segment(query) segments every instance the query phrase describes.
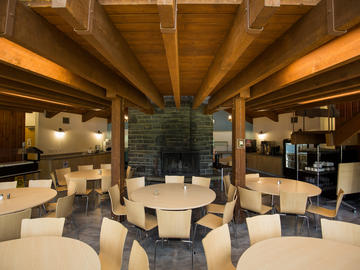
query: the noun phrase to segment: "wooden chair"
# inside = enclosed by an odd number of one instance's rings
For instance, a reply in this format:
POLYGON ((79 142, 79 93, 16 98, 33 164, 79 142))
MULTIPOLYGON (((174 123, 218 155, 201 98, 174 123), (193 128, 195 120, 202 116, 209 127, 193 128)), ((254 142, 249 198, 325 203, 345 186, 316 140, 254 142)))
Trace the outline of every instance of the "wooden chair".
POLYGON ((104 195, 103 194, 108 192, 110 187, 111 187, 111 175, 102 175, 101 178, 101 188, 94 189, 96 190, 94 191, 100 195, 104 195))
POLYGON ((17 187, 17 181, 12 181, 10 182, 0 182, 0 190, 7 189, 12 189, 17 187))
POLYGON ((119 187, 117 184, 109 188, 109 194, 111 203, 112 213, 112 214, 118 217, 118 221, 119 220, 120 216, 125 216, 126 214, 126 207, 120 203, 120 192, 119 187))
MULTIPOLYGON (((55 212, 50 213, 45 217, 49 217, 64 218, 70 220, 73 224, 71 217, 73 210, 73 204, 75 196, 75 190, 73 193, 64 197, 58 198, 56 205, 55 212)), ((74 182, 72 181, 71 181, 69 187, 73 188, 72 187, 73 184, 74 186, 74 182)))
POLYGON ((235 270, 234 266, 231 259, 231 240, 228 225, 224 224, 208 233, 203 239, 202 242, 204 249, 207 265, 207 270, 235 270))
POLYGON ((358 246, 360 246, 360 225, 341 221, 330 220, 326 219, 321 219, 321 223, 322 237, 323 239, 336 241, 358 246))
MULTIPOLYGON (((206 206, 206 209, 208 213, 222 214, 224 213, 225 205, 226 204, 217 204, 213 203, 206 206)), ((227 202, 229 202, 233 201, 236 195, 236 188, 234 185, 230 184, 229 184, 227 196, 227 202)))
POLYGON ((279 211, 280 215, 286 215, 290 214, 296 216, 295 228, 295 232, 296 232, 297 222, 298 218, 300 217, 307 221, 307 224, 308 236, 310 235, 309 220, 308 216, 306 216, 306 207, 308 198, 307 194, 303 193, 297 193, 280 191, 280 202, 279 211))
POLYGON ((93 170, 94 168, 94 166, 92 165, 78 165, 78 171, 80 171, 93 170))
POLYGON ((63 168, 59 169, 56 169, 55 172, 58 183, 61 186, 66 186, 67 184, 65 177, 65 175, 71 172, 71 169, 69 168, 63 168))
POLYGON ((76 182, 74 181, 70 181, 68 186, 67 195, 69 196, 73 194, 76 194, 76 182))
POLYGON ((0 215, 0 242, 2 241, 6 241, 20 238, 21 232, 21 227, 22 219, 30 219, 31 215, 31 208, 25 210, 13 213, 8 214, 0 215))
MULTIPOLYGON (((138 228, 143 230, 147 232, 157 227, 157 220, 155 216, 145 213, 145 209, 142 203, 131 201, 124 198, 125 204, 126 205, 127 219, 128 222, 133 224, 134 225, 138 228)), ((141 235, 141 230, 139 230, 139 231, 141 235)))
POLYGON ((250 190, 240 187, 238 187, 239 194, 240 200, 240 206, 247 214, 248 217, 249 215, 249 211, 254 212, 260 214, 265 214, 273 209, 271 208, 273 207, 267 206, 262 204, 262 196, 261 192, 250 190))
POLYGON ((149 270, 149 264, 148 257, 146 252, 140 245, 137 240, 134 240, 133 243, 130 254, 129 262, 128 266, 128 270, 149 270))
POLYGON ((102 164, 100 165, 100 169, 105 169, 110 170, 111 168, 111 163, 109 164, 102 164))
POLYGON ((192 176, 192 184, 197 185, 203 186, 209 188, 210 188, 210 186, 211 178, 207 178, 203 177, 192 176))
POLYGON ((156 269, 156 256, 157 244, 164 241, 164 239, 168 240, 169 238, 176 239, 182 239, 182 242, 185 242, 191 244, 192 264, 193 269, 193 243, 190 238, 191 224, 191 218, 192 212, 191 210, 179 211, 169 211, 161 210, 157 209, 156 212, 157 216, 158 228, 158 232, 160 239, 155 241, 154 264, 154 269, 156 269))
POLYGON ((127 166, 126 175, 126 179, 128 179, 132 178, 133 174, 133 171, 131 166, 129 165, 127 166))
POLYGON ((59 186, 57 185, 56 178, 54 172, 52 172, 51 171, 50 176, 52 180, 52 182, 56 191, 58 192, 67 191, 67 187, 65 186, 59 186))
POLYGON ((42 236, 62 236, 65 219, 66 218, 39 218, 35 219, 24 219, 22 220, 21 229, 21 238, 29 237, 42 236))
POLYGON ((228 174, 226 175, 225 175, 223 179, 224 179, 224 190, 226 195, 228 194, 228 190, 231 183, 230 175, 228 174))
POLYGON ((42 180, 29 180, 28 188, 29 187, 34 188, 34 187, 51 188, 52 182, 52 180, 50 179, 46 179, 42 180))
POLYGON ((126 179, 126 184, 128 200, 129 198, 131 201, 131 193, 140 188, 145 186, 145 177, 138 177, 136 178, 126 179))
POLYGON ((256 243, 263 240, 277 237, 281 237, 281 229, 280 214, 275 214, 273 215, 262 215, 251 217, 246 218, 246 222, 247 224, 250 242, 250 246, 256 243))
POLYGON ((259 179, 260 177, 259 173, 255 173, 251 174, 246 174, 245 176, 245 180, 248 180, 259 179))
POLYGON ((312 205, 314 204, 309 205, 306 211, 315 215, 318 215, 323 216, 329 218, 336 218, 339 209, 344 195, 344 191, 341 189, 340 188, 337 196, 336 205, 335 209, 328 209, 323 207, 312 205))
POLYGON ((104 216, 102 223, 100 235, 100 248, 99 257, 101 265, 101 269, 112 270, 117 270, 121 269, 124 245, 128 230, 128 229, 118 222, 109 219, 104 216))
POLYGON ((234 210, 237 198, 237 196, 235 196, 234 200, 230 202, 227 202, 224 209, 223 217, 220 217, 211 213, 206 214, 206 215, 196 222, 194 232, 194 240, 195 238, 196 230, 198 225, 200 225, 207 228, 214 229, 226 224, 230 223, 233 219, 234 210))
POLYGON ((184 176, 168 175, 166 175, 165 178, 165 182, 166 184, 173 183, 178 183, 183 184, 184 182, 184 176))
POLYGON ((74 181, 76 184, 76 196, 79 196, 83 198, 86 198, 86 207, 85 212, 87 216, 88 209, 89 195, 92 191, 92 189, 88 189, 87 186, 87 182, 85 178, 70 178, 70 181, 74 181))

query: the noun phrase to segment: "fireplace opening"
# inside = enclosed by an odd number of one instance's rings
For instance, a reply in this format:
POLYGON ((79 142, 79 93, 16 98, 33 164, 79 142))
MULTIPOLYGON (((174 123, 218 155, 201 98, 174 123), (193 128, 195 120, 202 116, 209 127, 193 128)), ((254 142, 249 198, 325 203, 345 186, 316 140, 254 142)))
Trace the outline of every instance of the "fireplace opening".
POLYGON ((182 175, 186 176, 199 175, 199 164, 200 166, 199 153, 197 152, 162 152, 161 159, 161 165, 162 163, 161 171, 162 175, 182 175))

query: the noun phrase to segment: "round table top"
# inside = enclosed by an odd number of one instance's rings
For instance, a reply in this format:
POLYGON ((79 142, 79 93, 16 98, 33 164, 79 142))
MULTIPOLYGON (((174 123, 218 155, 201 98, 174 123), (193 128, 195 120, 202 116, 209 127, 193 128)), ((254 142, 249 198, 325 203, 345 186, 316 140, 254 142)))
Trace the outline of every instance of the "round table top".
POLYGON ((10 269, 14 270, 27 269, 46 270, 50 269, 55 270, 76 270, 80 269, 93 270, 100 270, 100 262, 97 254, 94 249, 85 243, 78 240, 64 237, 48 236, 43 236, 41 237, 32 237, 0 242, 0 269, 10 269))
POLYGON ((87 170, 77 171, 71 172, 66 175, 68 175, 72 178, 84 178, 89 181, 94 180, 100 180, 102 175, 111 175, 111 170, 109 169, 95 169, 93 170, 87 170), (99 171, 102 171, 100 175, 99 171))
POLYGON ((208 205, 215 200, 216 196, 215 192, 209 188, 197 185, 185 184, 186 190, 184 188, 184 184, 157 184, 143 187, 136 190, 131 194, 133 200, 139 202, 143 203, 145 207, 156 209, 171 210, 177 210, 192 209, 208 205))
POLYGON ((315 269, 313 270, 330 269, 334 270, 341 269, 351 270, 359 269, 360 263, 360 247, 355 246, 339 242, 316 238, 298 237, 282 237, 280 238, 274 238, 258 242, 245 251, 240 258, 237 265, 237 270, 294 270, 315 269))
POLYGON ((22 188, 6 189, 0 190, 0 194, 3 194, 4 198, 3 200, 0 200, 0 215, 21 211, 26 209, 35 207, 45 203, 49 201, 55 197, 57 193, 54 189, 37 187, 35 188, 22 188), (10 192, 10 199, 6 199, 6 195, 10 192))
POLYGON ((246 180, 246 186, 251 189, 266 194, 279 196, 281 191, 297 193, 306 193, 309 197, 318 196, 321 192, 320 188, 312 184, 301 181, 283 178, 265 177, 250 179, 246 180), (282 184, 276 184, 280 180, 282 184))

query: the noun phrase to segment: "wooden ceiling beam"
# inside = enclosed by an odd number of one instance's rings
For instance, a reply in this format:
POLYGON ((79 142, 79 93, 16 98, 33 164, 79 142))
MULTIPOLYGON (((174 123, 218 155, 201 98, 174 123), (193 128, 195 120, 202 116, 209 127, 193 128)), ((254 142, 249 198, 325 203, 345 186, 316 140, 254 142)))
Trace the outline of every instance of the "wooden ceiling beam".
MULTIPOLYGON (((112 22, 101 5, 95 0, 80 0, 76 1, 62 0, 51 1, 53 10, 64 19, 67 23, 73 27, 76 33, 80 35, 103 56, 131 82, 135 86, 161 108, 165 108, 163 98, 155 85, 143 67, 138 60, 121 34, 112 22)), ((128 96, 127 99, 131 100, 128 96)))
POLYGON ((354 62, 338 68, 329 71, 308 79, 286 87, 267 95, 253 100, 247 101, 246 106, 249 108, 260 107, 264 104, 274 103, 282 101, 291 96, 301 96, 308 91, 317 89, 321 87, 325 87, 327 86, 332 87, 338 83, 342 83, 346 80, 350 80, 350 84, 353 78, 360 77, 360 60, 354 62))
POLYGON ((175 103, 177 108, 180 108, 181 98, 180 80, 179 61, 178 36, 177 23, 177 9, 176 0, 158 0, 157 3, 159 13, 160 21, 160 28, 166 53, 168 65, 175 103))
POLYGON ((100 108, 106 108, 103 105, 86 101, 73 97, 57 93, 54 93, 48 90, 36 87, 22 83, 5 79, 0 77, 0 86, 6 88, 10 91, 14 93, 21 94, 31 97, 44 99, 63 102, 70 104, 76 107, 93 108, 93 109, 100 108))
POLYGON ((355 115, 350 119, 345 122, 342 126, 338 128, 334 131, 327 135, 327 144, 336 145, 341 145, 348 139, 360 131, 360 113, 358 113, 355 115))
MULTIPOLYGON (((280 38, 270 46, 244 69, 223 87, 216 92, 211 98, 208 105, 210 109, 214 108, 246 89, 250 87, 285 67, 297 59, 326 43, 335 37, 334 31, 329 33, 328 27, 328 23, 333 25, 331 20, 328 22, 328 8, 326 0, 322 0, 318 5, 314 7, 306 14, 280 38)), ((360 6, 356 0, 334 0, 335 6, 340 5, 348 6, 346 10, 341 8, 335 11, 335 20, 334 24, 341 28, 346 27, 347 29, 360 23, 360 6)))
POLYGON ((330 70, 350 63, 360 58, 360 27, 359 27, 346 34, 326 44, 304 56, 295 61, 286 67, 251 87, 251 96, 249 100, 255 99, 273 92, 277 90, 299 82, 330 70))
POLYGON ((45 111, 45 117, 50 119, 57 115, 59 112, 47 111, 45 111))
MULTIPOLYGON (((144 109, 151 109, 151 104, 145 95, 132 86, 94 57, 50 23, 19 1, 13 0, 8 1, 0 1, 0 21, 4 22, 0 26, 0 33, 7 39, 63 67, 71 72, 80 76, 95 84, 100 86, 108 91, 114 92, 118 95, 126 98, 137 104, 144 109), (7 3, 15 4, 15 9, 11 11, 11 16, 6 16, 7 12, 7 3), (5 25, 9 25, 8 29, 3 28, 5 25), (5 23, 8 17, 8 24, 5 23)), ((106 93, 102 93, 101 99, 105 97, 106 93)))
POLYGON ((0 110, 18 111, 19 111, 30 113, 34 111, 32 109, 22 108, 24 107, 19 107, 15 106, 7 105, 0 104, 0 110))
POLYGON ((98 112, 97 111, 89 110, 82 114, 82 122, 86 122, 97 116, 98 112))
MULTIPOLYGON (((249 3, 249 8, 244 3, 239 6, 232 26, 224 42, 218 50, 214 59, 208 70, 206 75, 202 81, 201 85, 195 96, 193 103, 193 108, 198 107, 203 102, 206 97, 210 95, 215 88, 232 68, 239 58, 257 39, 259 35, 250 30, 253 29, 260 29, 266 25, 266 24, 280 6, 280 0, 275 1, 257 0, 251 1, 245 0, 244 2, 249 3)), ((258 33, 262 32, 260 30, 256 32, 258 33)))

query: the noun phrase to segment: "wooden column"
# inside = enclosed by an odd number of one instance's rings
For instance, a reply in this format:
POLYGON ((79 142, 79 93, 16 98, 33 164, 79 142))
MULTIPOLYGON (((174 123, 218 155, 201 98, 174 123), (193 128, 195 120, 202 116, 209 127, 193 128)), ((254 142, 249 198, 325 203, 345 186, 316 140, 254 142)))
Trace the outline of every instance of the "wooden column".
MULTIPOLYGON (((245 141, 245 98, 238 96, 233 97, 232 114, 232 181, 235 186, 245 186, 246 163, 246 159, 245 152, 246 154, 245 141)), ((243 222, 245 217, 242 213, 241 215, 236 217, 238 222, 243 222)), ((239 200, 235 208, 239 209, 239 200)), ((236 213, 241 213, 237 210, 236 210, 236 213)))
POLYGON ((112 112, 111 116, 112 122, 112 152, 111 156, 112 172, 112 185, 118 184, 120 188, 121 195, 124 191, 125 172, 124 167, 125 164, 124 159, 124 102, 123 98, 117 96, 112 99, 112 112))

